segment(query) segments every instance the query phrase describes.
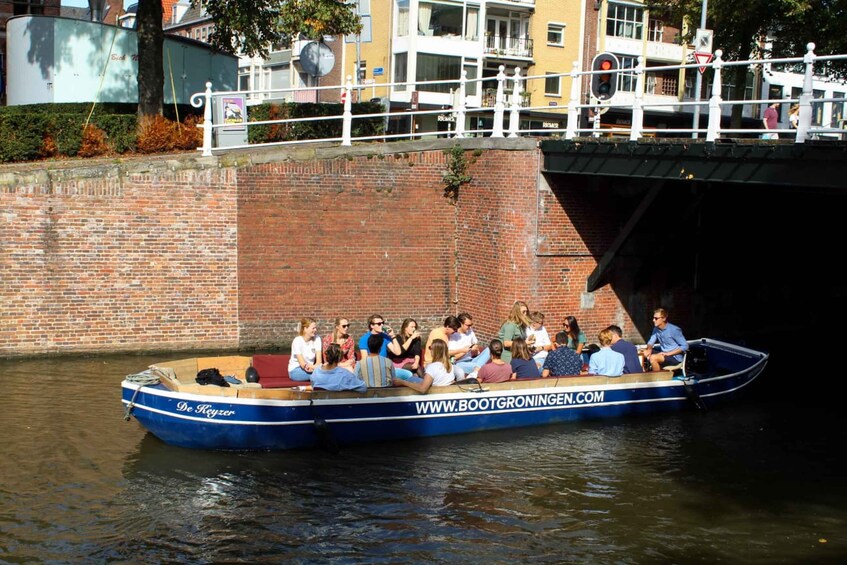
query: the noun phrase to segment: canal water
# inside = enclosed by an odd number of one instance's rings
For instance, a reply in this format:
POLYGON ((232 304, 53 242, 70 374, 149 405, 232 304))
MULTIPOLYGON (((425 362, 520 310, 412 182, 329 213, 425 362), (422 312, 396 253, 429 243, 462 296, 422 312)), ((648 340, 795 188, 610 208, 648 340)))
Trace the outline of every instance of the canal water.
POLYGON ((847 561, 847 484, 843 458, 846 437, 842 406, 807 375, 799 383, 806 393, 769 395, 770 385, 788 370, 775 359, 740 403, 702 413, 694 412, 348 448, 335 455, 316 450, 275 453, 220 453, 171 448, 143 431, 135 420, 124 421, 119 385, 122 378, 163 357, 128 355, 84 358, 0 361, 0 431, 4 443, 0 465, 0 562, 179 562, 496 563, 533 561, 551 563, 839 563, 847 561))

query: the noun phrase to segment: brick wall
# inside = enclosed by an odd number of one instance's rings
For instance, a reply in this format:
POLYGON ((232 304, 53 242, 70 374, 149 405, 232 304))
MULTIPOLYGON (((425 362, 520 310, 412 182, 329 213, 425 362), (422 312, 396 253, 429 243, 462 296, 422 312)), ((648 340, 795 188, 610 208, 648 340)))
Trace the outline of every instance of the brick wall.
POLYGON ((520 299, 547 315, 547 328, 554 334, 565 315, 576 315, 590 339, 612 321, 634 330, 613 284, 586 295, 584 282, 619 227, 612 205, 566 178, 555 185, 539 174, 541 156, 533 140, 465 140, 471 182, 462 186, 457 206, 444 199, 442 176, 452 142, 445 140, 326 149, 268 150, 208 159, 183 156, 37 171, 9 166, 0 168, 0 209, 2 213, 0 355, 139 350, 241 348, 254 350, 288 347, 302 316, 316 317, 321 335, 328 332, 336 315, 350 318, 355 335, 363 333, 368 315, 379 312, 398 330, 403 317, 412 316, 428 331, 449 314, 467 311, 474 316, 478 332, 486 339, 495 335, 513 302, 520 299))
POLYGON ((144 172, 129 171, 117 166, 104 165, 86 169, 4 175, 16 181, 0 184, 2 286, 0 290, 0 355, 233 347, 237 345, 237 260, 235 170, 219 169, 171 171, 164 167, 144 172))

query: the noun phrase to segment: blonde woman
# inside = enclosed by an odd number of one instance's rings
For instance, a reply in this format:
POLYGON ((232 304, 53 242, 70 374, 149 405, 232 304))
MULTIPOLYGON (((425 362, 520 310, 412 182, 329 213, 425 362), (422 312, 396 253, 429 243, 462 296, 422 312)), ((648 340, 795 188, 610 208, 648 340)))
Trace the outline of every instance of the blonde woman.
POLYGON ((316 322, 311 318, 306 317, 300 320, 299 335, 292 340, 291 355, 288 368, 289 378, 296 381, 309 381, 311 374, 317 366, 322 364, 322 351, 321 338, 317 336, 317 329, 316 322))
MULTIPOLYGON (((501 358, 505 363, 510 363, 512 358, 512 347, 513 341, 517 338, 521 338, 527 340, 527 328, 529 328, 532 322, 529 316, 529 309, 526 303, 522 301, 516 301, 513 305, 506 321, 501 327, 497 336, 503 344, 503 352, 501 358)), ((527 345, 534 345, 534 336, 527 341, 527 345)))
POLYGON ((464 378, 464 373, 450 362, 450 358, 446 341, 439 339, 434 339, 430 346, 433 361, 426 366, 425 374, 422 380, 417 383, 418 379, 405 380, 401 379, 394 379, 394 386, 402 385, 413 389, 420 393, 425 394, 433 386, 446 386, 452 384, 457 380, 464 378))
POLYGON ((337 344, 340 348, 342 353, 342 357, 338 365, 351 371, 355 370, 357 355, 355 343, 353 338, 349 332, 349 319, 341 317, 335 319, 333 331, 324 338, 322 344, 323 359, 327 359, 327 349, 332 344, 337 344))

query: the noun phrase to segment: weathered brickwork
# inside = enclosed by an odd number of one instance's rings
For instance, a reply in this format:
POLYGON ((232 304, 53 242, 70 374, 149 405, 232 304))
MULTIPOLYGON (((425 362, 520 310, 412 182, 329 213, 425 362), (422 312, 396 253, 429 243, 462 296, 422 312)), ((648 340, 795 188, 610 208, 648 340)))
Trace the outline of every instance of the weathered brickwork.
POLYGON ((369 314, 380 313, 398 330, 403 317, 415 317, 426 331, 449 314, 467 311, 474 315, 477 330, 485 339, 495 335, 515 299, 545 313, 550 334, 559 329, 564 315, 576 315, 590 339, 612 321, 635 331, 612 284, 586 295, 585 280, 620 227, 610 204, 565 180, 553 186, 539 173, 541 154, 530 140, 466 140, 469 182, 462 187, 455 207, 444 196, 443 173, 447 168, 449 141, 389 144, 344 150, 272 152, 205 159, 190 157, 146 163, 126 163, 27 173, 0 170, 2 313, 0 320, 0 355, 148 350, 288 347, 301 317, 314 317, 323 336, 337 315, 349 318, 358 336, 369 314))

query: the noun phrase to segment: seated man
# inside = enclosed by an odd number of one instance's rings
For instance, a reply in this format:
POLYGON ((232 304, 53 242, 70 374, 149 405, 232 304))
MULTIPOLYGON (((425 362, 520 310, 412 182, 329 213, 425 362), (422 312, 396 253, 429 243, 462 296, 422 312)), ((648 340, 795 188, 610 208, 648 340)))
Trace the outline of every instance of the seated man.
POLYGON ((612 339, 612 331, 607 328, 601 331, 598 336, 598 340, 601 348, 590 356, 588 373, 592 375, 615 377, 622 375, 624 370, 625 360, 623 355, 611 349, 612 339))
MULTIPOLYGON (((359 340, 358 346, 360 350, 361 359, 360 363, 364 361, 369 355, 370 339, 375 336, 379 337, 382 341, 378 352, 380 356, 386 358, 389 350, 395 354, 400 354, 402 350, 395 334, 393 330, 384 331, 384 317, 376 314, 369 317, 368 322, 369 332, 361 336, 359 340)), ((396 368, 395 372, 398 377, 404 379, 408 378, 412 376, 412 372, 406 369, 400 368, 396 368)))
POLYGON ((654 328, 647 344, 644 356, 649 360, 652 371, 661 371, 664 365, 675 365, 683 362, 684 355, 689 349, 688 343, 679 327, 667 322, 668 312, 663 308, 659 308, 654 311, 653 320, 654 328), (660 352, 652 353, 653 347, 658 343, 660 347, 660 352))
POLYGON ((393 386, 393 380, 396 375, 393 363, 386 357, 379 354, 384 341, 381 333, 369 335, 367 341, 368 355, 359 362, 357 366, 357 374, 365 383, 369 388, 382 387, 389 387, 393 386))
POLYGON ((456 316, 449 316, 445 318, 442 327, 434 328, 429 334, 424 351, 424 366, 433 362, 432 351, 432 345, 435 340, 439 339, 447 343, 449 342, 449 337, 458 330, 462 326, 456 316))
POLYGON ((459 330, 450 335, 448 341, 448 347, 450 356, 454 358, 457 366, 462 369, 465 374, 469 374, 477 370, 488 362, 490 358, 490 353, 487 348, 481 351, 479 345, 478 340, 473 330, 473 320, 470 314, 466 313, 462 313, 457 316, 460 323, 459 330))
POLYGON ((542 367, 545 360, 548 354, 553 348, 549 335, 544 325, 544 321, 545 317, 543 313, 534 310, 530 316, 532 323, 530 327, 526 330, 528 341, 531 335, 535 337, 532 348, 533 358, 539 367, 542 367))
POLYGON ((625 360, 624 369, 624 374, 636 373, 640 373, 644 371, 637 349, 635 345, 626 340, 622 339, 622 329, 616 325, 612 325, 607 328, 612 332, 612 342, 611 349, 623 355, 625 360))
POLYGON ((583 365, 582 357, 571 348, 567 347, 569 336, 567 332, 561 331, 556 334, 555 339, 557 347, 548 353, 542 369, 542 378, 566 376, 579 376, 583 365))

